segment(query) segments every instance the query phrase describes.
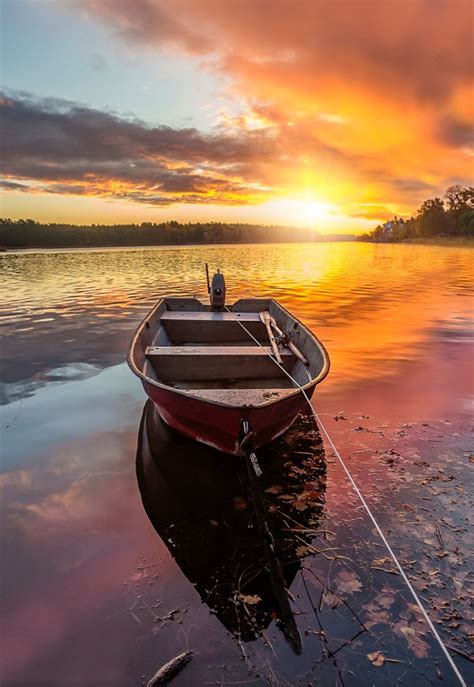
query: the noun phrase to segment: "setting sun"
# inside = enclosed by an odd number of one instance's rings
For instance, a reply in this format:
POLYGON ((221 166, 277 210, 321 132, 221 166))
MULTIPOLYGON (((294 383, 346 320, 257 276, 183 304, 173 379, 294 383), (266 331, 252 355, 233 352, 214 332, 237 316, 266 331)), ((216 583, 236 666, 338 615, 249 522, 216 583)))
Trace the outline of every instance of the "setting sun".
POLYGON ((262 208, 267 216, 272 218, 273 223, 279 216, 281 224, 289 224, 306 227, 312 229, 316 229, 327 226, 331 223, 332 215, 339 214, 338 209, 328 203, 316 200, 309 200, 294 198, 283 198, 266 203, 262 208))
POLYGON ((408 3, 354 1, 293 3, 283 0, 272 13, 263 1, 216 3, 205 0, 180 0, 179 21, 173 4, 162 0, 88 0, 59 3, 4 0, 4 86, 0 101, 3 130, 3 215, 15 219, 28 217, 42 221, 105 223, 181 221, 279 223, 316 229, 322 233, 362 233, 395 216, 410 217, 426 198, 440 197, 451 184, 467 185, 472 174, 472 144, 469 113, 472 76, 470 55, 472 4, 457 0, 455 12, 447 0, 433 4, 418 0, 408 3), (370 13, 370 23, 360 20, 370 13))
POLYGON ((301 224, 317 225, 318 222, 324 222, 328 217, 331 212, 332 207, 328 204, 320 201, 295 201, 295 214, 298 218, 301 217, 301 224))

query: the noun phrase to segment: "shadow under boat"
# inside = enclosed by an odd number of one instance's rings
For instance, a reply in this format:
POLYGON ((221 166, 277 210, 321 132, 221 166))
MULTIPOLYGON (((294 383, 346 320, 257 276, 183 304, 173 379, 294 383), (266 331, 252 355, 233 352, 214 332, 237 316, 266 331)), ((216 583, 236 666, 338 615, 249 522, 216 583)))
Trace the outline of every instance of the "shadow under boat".
POLYGON ((137 477, 144 508, 151 522, 184 573, 225 627, 241 641, 252 641, 275 619, 295 651, 300 654, 301 642, 288 600, 287 591, 300 568, 302 559, 311 552, 311 542, 321 521, 326 484, 326 468, 323 444, 313 416, 302 414, 288 432, 257 452, 262 474, 258 479, 257 498, 248 467, 244 459, 230 458, 223 460, 221 452, 187 438, 168 427, 161 419, 152 402, 147 401, 140 424, 136 464, 137 477), (262 517, 264 518, 265 542, 262 533, 262 517))

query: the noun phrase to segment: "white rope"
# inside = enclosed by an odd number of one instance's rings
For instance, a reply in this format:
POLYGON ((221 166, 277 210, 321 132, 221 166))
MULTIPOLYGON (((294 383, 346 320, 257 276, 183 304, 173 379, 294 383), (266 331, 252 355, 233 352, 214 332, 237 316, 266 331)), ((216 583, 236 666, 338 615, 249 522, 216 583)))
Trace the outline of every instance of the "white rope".
MULTIPOLYGON (((273 361, 300 390, 308 404, 315 419, 323 431, 334 452, 346 474, 353 488, 360 500, 402 577, 417 604, 431 631, 440 646, 462 687, 467 687, 466 683, 438 632, 430 618, 398 559, 391 547, 383 532, 365 499, 354 480, 339 452, 322 421, 320 417, 314 409, 308 396, 304 389, 292 376, 267 350, 251 333, 242 323, 240 320, 236 319, 239 324, 254 341, 262 348, 266 350, 267 354, 273 361)), ((224 306, 228 312, 231 312, 226 305, 224 306)))

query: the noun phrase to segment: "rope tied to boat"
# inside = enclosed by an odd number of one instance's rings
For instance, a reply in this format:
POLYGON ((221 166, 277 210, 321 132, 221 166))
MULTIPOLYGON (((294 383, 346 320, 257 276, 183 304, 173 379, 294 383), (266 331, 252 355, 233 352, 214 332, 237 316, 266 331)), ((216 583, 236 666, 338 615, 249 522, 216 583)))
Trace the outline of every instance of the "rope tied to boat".
MULTIPOLYGON (((403 568, 359 488, 356 483, 337 448, 328 431, 324 425, 319 415, 315 410, 305 390, 294 378, 276 359, 245 326, 237 317, 236 320, 242 328, 255 343, 263 349, 270 358, 298 388, 307 402, 314 418, 323 431, 337 458, 358 497, 386 548, 421 612, 427 624, 449 663, 459 682, 462 687, 468 686, 428 614, 403 568)), ((230 313, 233 312, 225 305, 225 309, 230 313)))

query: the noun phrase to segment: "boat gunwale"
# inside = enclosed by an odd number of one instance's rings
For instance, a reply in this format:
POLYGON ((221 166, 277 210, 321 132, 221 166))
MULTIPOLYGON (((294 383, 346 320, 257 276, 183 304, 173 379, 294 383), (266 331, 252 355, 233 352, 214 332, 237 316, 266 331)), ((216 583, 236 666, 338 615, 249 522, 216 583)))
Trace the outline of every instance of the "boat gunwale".
MULTIPOLYGON (((321 352, 324 363, 320 373, 302 386, 288 389, 289 393, 280 398, 269 400, 257 405, 235 405, 215 400, 206 399, 187 390, 183 390, 153 379, 140 370, 134 360, 135 347, 148 322, 153 319, 153 315, 170 296, 162 296, 143 319, 137 328, 132 338, 127 355, 127 362, 132 372, 144 382, 160 389, 167 391, 210 405, 216 405, 230 409, 260 409, 281 403, 318 385, 328 375, 330 368, 330 360, 329 355, 324 345, 310 329, 275 299, 271 298, 253 298, 250 300, 263 300, 273 302, 304 329, 312 339, 321 352)), ((239 298, 231 307, 240 301, 247 299, 239 298)), ((194 298, 199 304, 204 305, 201 300, 194 298)))

